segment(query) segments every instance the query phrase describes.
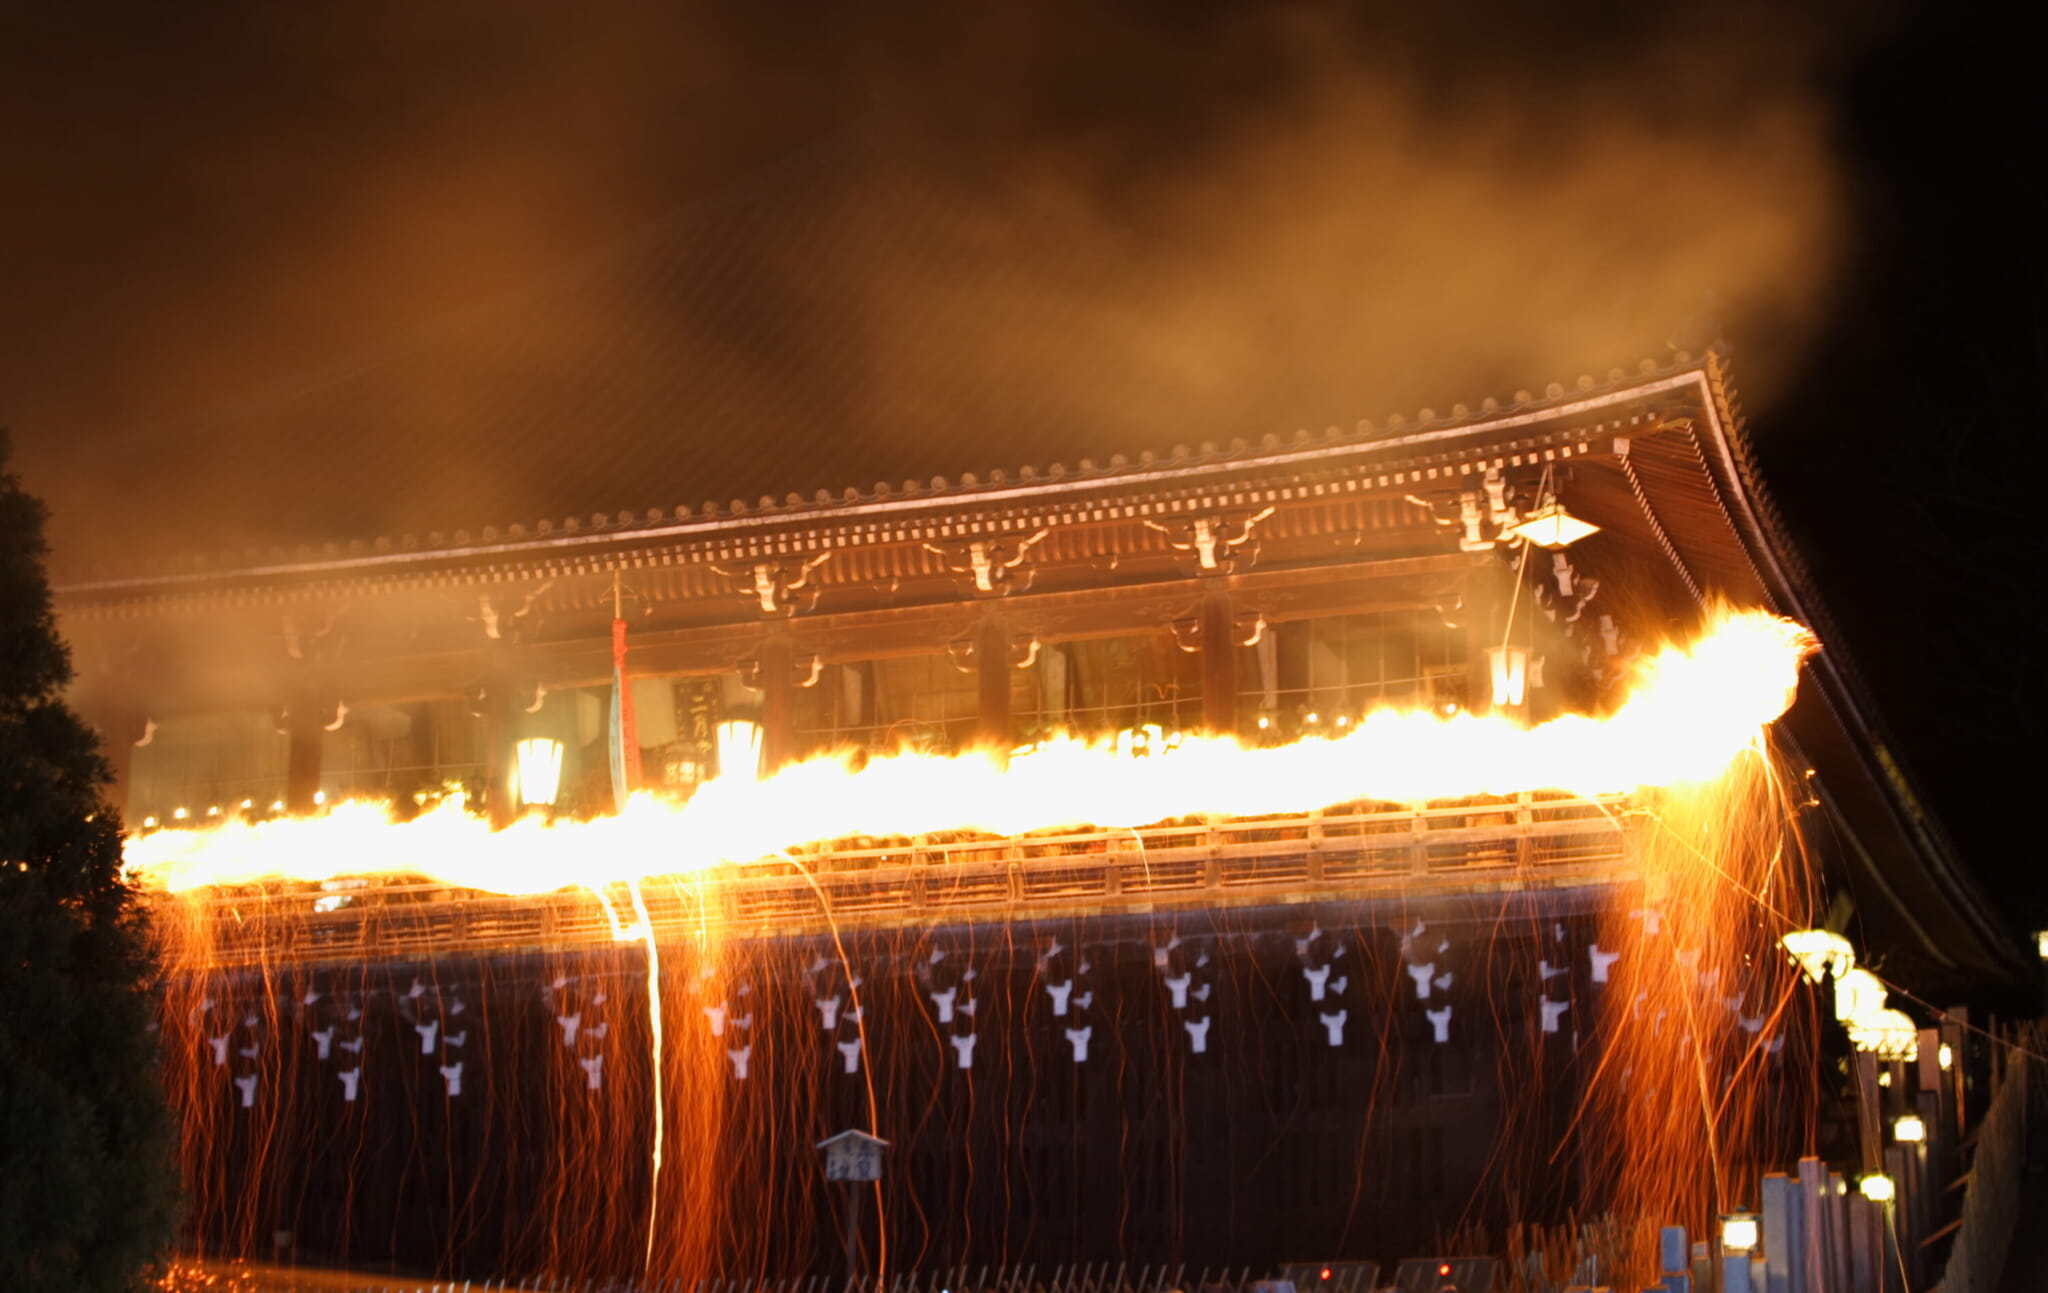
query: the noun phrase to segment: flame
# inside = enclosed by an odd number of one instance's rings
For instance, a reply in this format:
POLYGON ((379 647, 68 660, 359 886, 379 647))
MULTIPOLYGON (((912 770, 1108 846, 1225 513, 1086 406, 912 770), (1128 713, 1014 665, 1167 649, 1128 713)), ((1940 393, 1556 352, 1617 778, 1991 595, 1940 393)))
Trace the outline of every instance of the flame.
POLYGON ((1257 749, 1226 737, 1195 737, 1138 759, 1109 744, 1060 739, 1006 756, 987 752, 874 757, 856 770, 842 755, 812 759, 760 779, 729 777, 709 783, 684 802, 639 792, 619 815, 572 821, 522 820, 497 831, 453 799, 409 821, 397 821, 388 805, 356 800, 317 815, 160 831, 127 839, 126 866, 141 883, 171 891, 270 880, 317 882, 352 874, 418 875, 469 889, 515 895, 615 884, 757 859, 800 845, 859 836, 904 837, 956 830, 1008 835, 1070 827, 1123 828, 1194 815, 1247 816, 1304 812, 1353 801, 1413 802, 1549 790, 1592 796, 1714 780, 1791 704, 1801 664, 1816 642, 1800 624, 1759 611, 1720 611, 1691 646, 1668 645, 1643 661, 1626 699, 1607 717, 1569 715, 1526 728, 1504 717, 1389 709, 1370 714, 1344 735, 1257 749))

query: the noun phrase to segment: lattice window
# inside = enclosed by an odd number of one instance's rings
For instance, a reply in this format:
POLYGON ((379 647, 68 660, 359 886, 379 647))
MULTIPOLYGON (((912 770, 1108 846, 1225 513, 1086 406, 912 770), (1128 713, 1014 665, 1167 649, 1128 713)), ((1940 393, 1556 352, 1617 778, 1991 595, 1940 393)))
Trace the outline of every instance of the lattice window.
POLYGON ((972 669, 963 670, 945 653, 825 665, 816 683, 795 693, 793 730, 799 757, 845 747, 880 752, 907 749, 951 754, 971 742, 975 730, 978 706, 978 681, 972 669))
POLYGON ((155 817, 156 824, 168 826, 202 821, 213 815, 234 813, 247 801, 250 812, 262 814, 284 798, 289 742, 272 713, 241 713, 159 719, 148 744, 133 750, 126 817, 138 826, 155 817))
POLYGON ((459 786, 472 795, 481 790, 486 769, 482 719, 471 714, 465 701, 451 699, 396 706, 359 705, 350 709, 340 729, 322 733, 321 786, 330 801, 355 797, 386 799, 399 804, 438 794, 448 786, 459 786))
POLYGON ((1199 657, 1180 649, 1167 629, 1148 633, 1044 644, 1031 668, 1016 670, 1011 695, 1013 725, 1021 741, 1033 741, 1062 731, 1094 739, 1155 724, 1165 732, 1190 730, 1201 722, 1201 691, 1199 657))
POLYGON ((1465 634, 1446 625, 1435 610, 1427 608, 1288 622, 1270 626, 1258 644, 1238 649, 1238 730, 1286 740, 1307 733, 1337 734, 1375 708, 1463 705, 1466 675, 1465 634))

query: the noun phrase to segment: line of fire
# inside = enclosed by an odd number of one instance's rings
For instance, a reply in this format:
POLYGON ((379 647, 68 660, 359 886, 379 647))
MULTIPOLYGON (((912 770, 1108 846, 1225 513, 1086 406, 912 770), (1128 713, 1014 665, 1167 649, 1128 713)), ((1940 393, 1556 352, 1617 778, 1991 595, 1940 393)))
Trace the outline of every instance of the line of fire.
POLYGON ((1759 481, 1722 359, 1708 354, 1403 421, 895 484, 194 560, 60 587, 80 706, 106 737, 166 961, 160 1023, 198 1252, 472 1277, 626 1278, 665 1288, 716 1278, 868 1277, 1145 1262, 1184 1274, 1460 1254, 1611 1282, 1657 1278, 1659 1229, 1758 1210, 1803 1156, 1850 1180, 1903 1171, 1891 1120, 1924 1114, 1950 1167, 1977 1044, 1963 1013, 1924 1006, 2022 979, 2028 964, 1920 804, 1759 481))

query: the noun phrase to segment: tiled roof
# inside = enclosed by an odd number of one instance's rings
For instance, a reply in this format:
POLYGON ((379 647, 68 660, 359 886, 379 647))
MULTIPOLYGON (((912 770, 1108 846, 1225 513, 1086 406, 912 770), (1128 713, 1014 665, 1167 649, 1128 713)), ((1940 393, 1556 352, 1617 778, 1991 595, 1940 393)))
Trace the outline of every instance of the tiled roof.
MULTIPOLYGON (((1458 402, 1443 414, 1431 408, 1319 431, 1265 432, 1255 442, 1242 437, 1144 450, 944 475, 877 480, 868 485, 751 495, 754 488, 776 489, 794 479, 823 478, 800 435, 794 445, 797 461, 751 464, 720 463, 720 471, 694 474, 690 479, 748 480, 728 498, 596 512, 317 542, 275 542, 205 553, 188 541, 183 549, 87 570, 70 569, 60 586, 81 587, 112 579, 237 571, 305 562, 327 562, 380 554, 453 555, 487 547, 570 536, 631 538, 688 524, 737 520, 830 521, 833 513, 883 503, 969 504, 1057 486, 1138 484, 1152 476, 1200 467, 1222 469, 1302 454, 1364 449, 1429 433, 1439 435, 1470 426, 1476 430, 1516 417, 1568 412, 1575 403, 1699 367, 1693 356, 1679 351, 1663 364, 1645 359, 1634 375, 1612 368, 1603 381, 1583 375, 1569 386, 1553 381, 1540 395, 1519 389, 1508 404, 1489 397, 1474 407, 1458 402)), ((617 436, 606 443, 621 479, 638 479, 643 493, 664 474, 655 468, 635 469, 630 440, 617 436)), ((679 454, 660 437, 648 436, 648 464, 679 454)), ((892 451, 884 445, 866 463, 868 476, 892 451)), ((857 447, 822 460, 861 463, 857 447)), ((577 481, 564 487, 564 495, 590 488, 577 481)), ((842 470, 839 479, 853 478, 859 468, 842 470)), ((1055 446, 1066 437, 1048 435, 1055 446)))

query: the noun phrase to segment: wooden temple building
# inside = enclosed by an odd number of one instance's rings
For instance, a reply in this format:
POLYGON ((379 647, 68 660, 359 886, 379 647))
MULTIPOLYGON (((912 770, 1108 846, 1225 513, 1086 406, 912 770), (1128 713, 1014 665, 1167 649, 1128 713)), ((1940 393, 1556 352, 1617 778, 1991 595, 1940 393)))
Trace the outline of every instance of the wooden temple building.
MULTIPOLYGON (((80 671, 74 700, 106 737, 130 825, 155 829, 237 815, 299 814, 357 795, 424 807, 457 790, 500 822, 518 814, 517 743, 546 736, 563 749, 557 814, 605 812, 613 618, 626 620, 642 782, 679 798, 741 757, 765 771, 830 750, 1013 748, 1061 731, 1143 745, 1199 730, 1270 743, 1341 728, 1389 704, 1543 717, 1601 708, 1644 646, 1683 634, 1713 601, 1770 608, 1812 626, 1822 641, 1777 737, 1810 786, 1810 839, 1843 926, 1897 978, 1940 993, 2021 973, 2023 953, 1920 802, 1759 479, 1721 359, 1710 354, 1407 420, 770 497, 712 500, 191 560, 62 584, 59 611, 80 671), (1568 546, 1512 545, 1513 530, 1547 507, 1599 528, 1568 546), (757 744, 718 739, 744 722, 757 744)), ((753 1012, 813 1045, 835 973, 811 960, 818 937, 839 929, 871 985, 870 1032, 915 1015, 925 1049, 899 1060, 879 1133, 893 1141, 904 1242, 952 1261, 1083 1260, 1129 1250, 1217 1262, 1401 1255, 1464 1220, 1503 1220, 1473 1202, 1505 1121, 1524 1116, 1498 1078, 1505 1040, 1478 1028, 1451 1037, 1418 1008, 1365 1047, 1389 1005, 1354 985, 1348 1049, 1324 991, 1295 976, 1309 939, 1344 944, 1357 965, 1396 963, 1402 927, 1445 929, 1442 999, 1477 1016, 1491 990, 1474 942, 1510 914, 1577 939, 1631 856, 1599 805, 1538 794, 1505 802, 1339 806, 1289 819, 1178 821, 1139 831, 833 842, 788 860, 735 868, 715 913, 731 937, 787 948, 786 973, 760 973, 753 1012), (1214 1046, 1194 1048, 1156 1002, 1162 979, 1198 993, 1213 977, 1214 1046), (979 1017, 931 1022, 938 995, 966 1004, 960 966, 979 971, 979 1017), (965 1051, 983 1088, 973 1102, 954 1089, 965 1051), (1407 1057, 1391 1085, 1372 1076, 1389 1047, 1407 1057)), ((575 949, 609 942, 602 916, 578 898, 505 900, 421 882, 347 895, 309 891, 293 917, 222 935, 224 966, 298 964, 404 995, 406 982, 531 983, 575 949)), ((506 1252, 524 1224, 514 1188, 408 1212, 403 1186, 358 1183, 351 1241, 315 1217, 292 1221, 302 1247, 472 1267, 437 1238, 462 1206, 490 1215, 463 1231, 479 1251, 506 1252)), ((394 1177, 432 1178, 488 1139, 477 1109, 442 1114, 449 1146, 431 1170, 392 1157, 394 1177)), ((400 1101, 453 1091, 415 1054, 375 1077, 400 1101)), ((857 1108, 849 1086, 787 1143, 810 1145, 857 1108)), ((796 1266, 828 1263, 835 1239, 824 1233, 796 1266)), ((1585 1002, 1598 992, 1581 955, 1570 980, 1585 1002)), ((802 1080, 830 1085, 840 1070, 829 1052, 802 1080)), ((751 1080, 776 1082, 766 1043, 751 1080)))

